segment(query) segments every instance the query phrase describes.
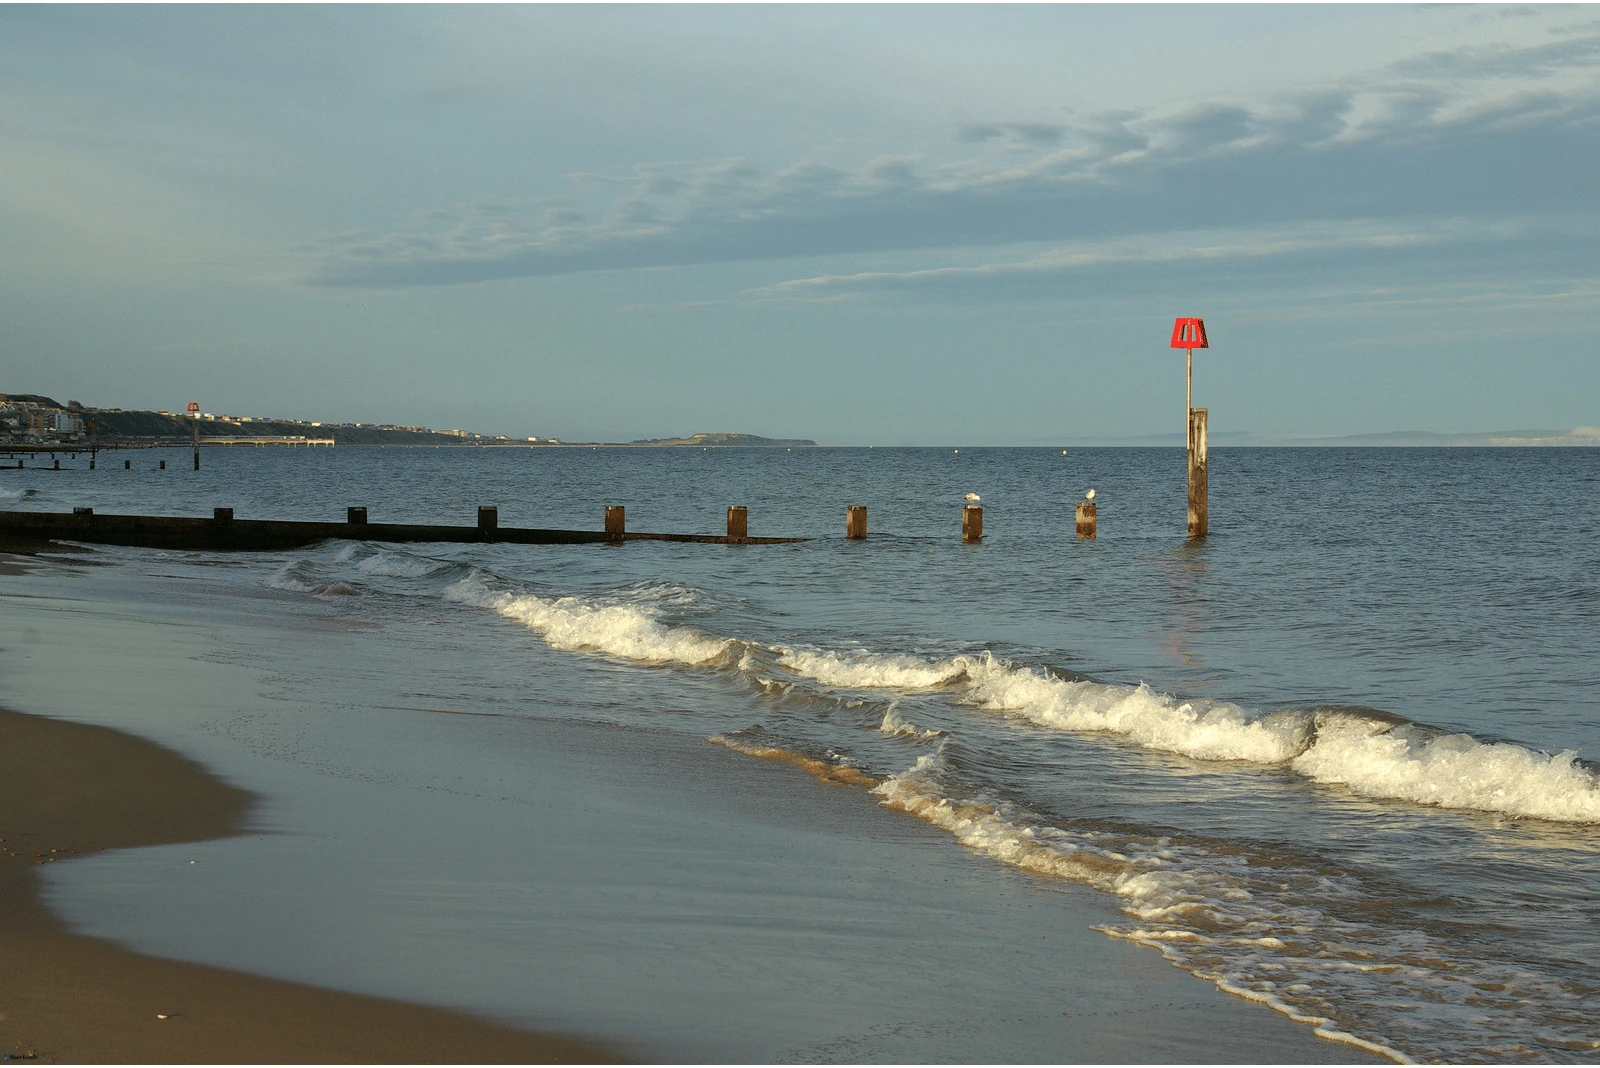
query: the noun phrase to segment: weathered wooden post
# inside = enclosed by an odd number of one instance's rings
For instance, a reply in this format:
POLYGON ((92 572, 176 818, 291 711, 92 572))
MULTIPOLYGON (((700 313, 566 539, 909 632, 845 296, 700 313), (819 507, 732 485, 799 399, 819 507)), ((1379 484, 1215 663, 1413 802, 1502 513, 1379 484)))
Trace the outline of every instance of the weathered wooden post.
POLYGON ((748 538, 748 514, 746 506, 730 506, 727 515, 727 537, 730 542, 745 542, 748 538))
POLYGON ((609 505, 605 508, 604 531, 609 540, 619 542, 625 540, 625 506, 615 505, 609 505))
MULTIPOLYGON (((159 470, 166 470, 166 463, 164 459, 159 461, 159 470)), ((128 462, 130 465, 131 467, 131 462, 128 462)))
POLYGON ((1195 409, 1192 404, 1192 353, 1194 348, 1209 348, 1203 319, 1195 317, 1177 317, 1175 323, 1169 347, 1186 349, 1186 424, 1187 480, 1187 524, 1189 538, 1208 535, 1208 521, 1205 441, 1207 414, 1205 409, 1195 409))
POLYGON ((1075 518, 1076 537, 1080 539, 1095 539, 1097 535, 1097 507, 1091 500, 1077 503, 1075 518))
POLYGON ((983 539, 983 510, 981 505, 968 504, 963 507, 962 518, 962 538, 965 543, 978 543, 983 539))
POLYGON ((59 458, 55 458, 53 464, 53 470, 60 470, 60 462, 59 458))
POLYGON ((187 404, 187 412, 192 420, 193 454, 193 466, 195 471, 200 470, 200 456, 198 444, 198 429, 200 417, 200 407, 197 402, 192 401, 187 404))
MULTIPOLYGON (((131 460, 125 460, 125 470, 131 470, 131 460)), ((164 467, 164 460, 163 465, 164 467)))
POLYGON ((478 506, 477 526, 480 531, 492 531, 498 528, 498 511, 497 506, 478 506))
MULTIPOLYGON (((351 506, 347 508, 347 523, 350 525, 366 525, 368 520, 367 515, 367 508, 363 506, 351 506)), ((480 508, 480 524, 482 517, 482 513, 480 508)))
POLYGON ((858 505, 852 505, 847 508, 847 539, 865 539, 867 535, 867 507, 858 505))
POLYGON ((90 435, 91 453, 89 469, 96 470, 97 452, 97 422, 92 418, 88 420, 86 425, 90 435))

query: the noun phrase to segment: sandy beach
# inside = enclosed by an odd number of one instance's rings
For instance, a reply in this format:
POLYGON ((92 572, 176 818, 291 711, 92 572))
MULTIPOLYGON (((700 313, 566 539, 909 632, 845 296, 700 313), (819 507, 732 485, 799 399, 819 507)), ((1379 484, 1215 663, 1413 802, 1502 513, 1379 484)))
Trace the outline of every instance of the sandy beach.
POLYGON ((617 1058, 600 1044, 522 1032, 447 1011, 269 979, 131 952, 107 941, 75 934, 40 905, 38 868, 104 850, 216 838, 236 832, 253 797, 160 746, 115 730, 0 711, 0 955, 8 962, 0 986, 0 1050, 12 1058, 59 1062, 403 1062, 442 1063, 607 1062, 617 1058))

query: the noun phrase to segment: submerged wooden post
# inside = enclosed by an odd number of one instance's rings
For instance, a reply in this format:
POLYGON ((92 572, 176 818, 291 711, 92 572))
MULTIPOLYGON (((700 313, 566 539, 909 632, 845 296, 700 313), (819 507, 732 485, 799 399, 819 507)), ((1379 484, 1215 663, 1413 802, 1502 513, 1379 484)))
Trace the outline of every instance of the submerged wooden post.
POLYGON ((604 532, 611 541, 622 541, 625 537, 625 506, 611 505, 605 508, 604 532))
POLYGON ((1189 538, 1208 535, 1208 505, 1207 444, 1208 410, 1204 408, 1191 408, 1189 412, 1188 488, 1187 521, 1189 538))
POLYGON ((1097 535, 1097 505, 1087 500, 1077 503, 1075 517, 1076 537, 1080 539, 1095 539, 1097 535))
MULTIPOLYGON (((352 506, 347 508, 347 523, 351 525, 366 525, 368 520, 367 517, 367 508, 363 506, 352 506)), ((482 517, 480 509, 480 523, 482 517)))
POLYGON ((848 506, 846 539, 863 539, 867 537, 867 507, 858 505, 848 506))
POLYGON ((497 506, 479 506, 478 511, 477 527, 481 531, 488 531, 498 529, 498 511, 497 506))
POLYGON ((727 515, 727 537, 730 542, 742 542, 748 540, 748 512, 746 506, 730 506, 727 515))
POLYGON ((981 505, 969 504, 964 506, 962 514, 962 538, 965 543, 973 543, 980 542, 983 538, 983 510, 981 505))

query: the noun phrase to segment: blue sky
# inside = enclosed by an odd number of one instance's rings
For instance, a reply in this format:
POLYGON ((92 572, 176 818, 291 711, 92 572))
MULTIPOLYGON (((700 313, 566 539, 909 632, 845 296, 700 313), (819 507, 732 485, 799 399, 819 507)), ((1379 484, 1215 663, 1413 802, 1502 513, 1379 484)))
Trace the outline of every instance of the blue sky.
POLYGON ((212 411, 411 423, 604 441, 728 429, 851 444, 1048 444, 1182 432, 1182 356, 1165 348, 1174 315, 1204 315, 1214 348, 1196 356, 1196 403, 1210 407, 1213 432, 1303 435, 1597 426, 1600 413, 1600 9, 1591 7, 1183 6, 829 7, 0 7, 0 387, 107 405, 172 408, 194 397, 212 411))

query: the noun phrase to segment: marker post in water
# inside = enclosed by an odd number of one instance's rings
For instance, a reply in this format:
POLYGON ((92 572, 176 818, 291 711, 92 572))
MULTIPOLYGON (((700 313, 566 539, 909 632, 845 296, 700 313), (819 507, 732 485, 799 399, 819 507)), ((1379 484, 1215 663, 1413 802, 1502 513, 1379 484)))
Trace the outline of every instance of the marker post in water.
POLYGON ((1187 469, 1187 533, 1190 538, 1202 537, 1208 534, 1208 506, 1207 451, 1208 409, 1195 409, 1192 404, 1192 353, 1194 348, 1209 348, 1203 319, 1194 317, 1177 317, 1169 348, 1186 350, 1186 435, 1187 469))
POLYGON ((200 470, 200 456, 198 444, 198 429, 200 417, 200 407, 198 402, 190 401, 187 405, 187 412, 192 421, 193 457, 193 466, 195 471, 200 470))

